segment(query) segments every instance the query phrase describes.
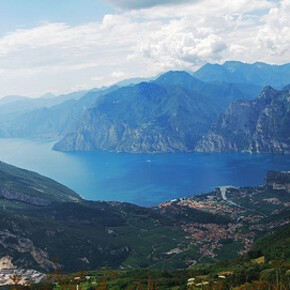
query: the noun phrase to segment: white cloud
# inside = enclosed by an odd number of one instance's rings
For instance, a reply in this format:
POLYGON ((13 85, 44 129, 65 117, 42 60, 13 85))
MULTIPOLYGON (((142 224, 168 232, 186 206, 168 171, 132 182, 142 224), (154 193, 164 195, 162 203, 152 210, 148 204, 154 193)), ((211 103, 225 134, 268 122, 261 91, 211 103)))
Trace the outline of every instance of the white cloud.
POLYGON ((22 29, 11 32, 0 38, 0 96, 7 94, 25 94, 40 95, 45 91, 64 92, 80 85, 85 88, 107 85, 123 78, 142 77, 148 77, 169 69, 194 69, 207 62, 222 62, 226 60, 238 60, 250 62, 261 61, 275 63, 290 62, 290 0, 283 0, 277 3, 269 0, 201 0, 199 1, 187 1, 178 5, 170 4, 159 6, 137 10, 128 10, 112 15, 105 15, 103 21, 74 26, 63 23, 48 23, 29 29, 22 29))
POLYGON ((186 2, 195 2, 199 0, 108 0, 104 2, 107 2, 111 4, 116 7, 123 9, 139 9, 157 6, 162 5, 176 4, 180 4, 186 2))
POLYGON ((126 75, 123 71, 117 70, 119 71, 115 71, 111 73, 111 76, 115 79, 119 79, 125 77, 126 75))
POLYGON ((234 15, 241 15, 249 13, 252 14, 259 11, 264 13, 276 5, 270 0, 199 0, 197 1, 187 1, 192 3, 187 3, 182 1, 177 4, 173 5, 167 5, 163 6, 155 7, 127 12, 133 15, 141 17, 145 17, 148 19, 172 19, 181 18, 186 16, 190 17, 203 16, 209 18, 211 16, 221 18, 227 15, 229 16, 234 15))
POLYGON ((90 80, 97 82, 99 82, 103 80, 103 77, 101 76, 95 76, 90 78, 92 79, 90 80))
POLYGON ((215 33, 214 29, 210 27, 202 27, 196 19, 183 18, 180 20, 176 20, 172 21, 168 24, 163 26, 161 30, 152 32, 146 40, 142 39, 136 47, 135 54, 131 55, 133 59, 138 57, 140 54, 148 58, 152 59, 154 63, 165 69, 188 67, 208 61, 213 61, 219 59, 219 55, 227 46, 223 39, 215 33))
POLYGON ((279 6, 271 9, 268 14, 263 17, 263 21, 265 21, 265 23, 259 30, 257 34, 256 43, 259 49, 265 53, 265 59, 270 59, 274 62, 290 62, 290 0, 282 0, 279 6))

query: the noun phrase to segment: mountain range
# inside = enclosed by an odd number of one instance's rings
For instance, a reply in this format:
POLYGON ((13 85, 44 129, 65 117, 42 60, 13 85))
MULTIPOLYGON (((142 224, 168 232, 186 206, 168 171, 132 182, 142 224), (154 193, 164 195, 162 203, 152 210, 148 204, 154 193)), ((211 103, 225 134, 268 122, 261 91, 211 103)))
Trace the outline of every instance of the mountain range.
MULTIPOLYGON (((233 61, 220 65, 207 64, 195 73, 189 73, 181 71, 171 71, 149 80, 135 79, 125 81, 111 87, 78 92, 57 97, 42 98, 34 100, 13 97, 13 102, 7 102, 7 98, 0 102, 0 137, 35 138, 54 138, 58 140, 54 147, 55 150, 66 151, 100 150, 136 153, 155 153, 201 151, 237 151, 289 153, 289 130, 285 130, 289 124, 288 111, 289 99, 286 95, 282 102, 280 97, 264 106, 260 96, 256 99, 264 87, 271 85, 277 90, 287 92, 287 85, 290 79, 290 65, 270 65, 262 63, 247 64, 233 61), (283 115, 283 120, 277 122, 275 126, 270 127, 271 120, 277 120, 283 115), (247 126, 241 119, 250 117, 255 119, 249 119, 247 126), (252 107, 247 111, 241 109, 246 106, 252 107), (228 132, 235 126, 239 127, 233 132, 228 132), (281 122, 283 129, 277 129, 281 122), (266 115, 270 109, 271 116, 266 115), (233 117, 237 114, 238 118, 233 117)), ((274 88, 270 93, 274 99, 274 88)))
POLYGON ((125 87, 114 91, 99 98, 92 108, 87 110, 75 132, 64 137, 60 142, 55 145, 55 149, 64 151, 85 150, 104 150, 122 152, 156 153, 163 152, 192 151, 196 142, 208 129, 210 125, 225 108, 234 100, 242 98, 249 98, 248 94, 241 91, 236 86, 229 84, 220 85, 203 83, 185 72, 168 72, 150 83, 143 82, 134 86, 125 87))
POLYGON ((196 72, 193 75, 197 78, 205 82, 232 83, 252 84, 263 87, 268 85, 273 87, 276 89, 281 89, 285 86, 289 84, 290 76, 290 65, 289 63, 282 65, 272 65, 260 62, 250 64, 237 61, 228 61, 221 65, 217 64, 206 64, 196 72))

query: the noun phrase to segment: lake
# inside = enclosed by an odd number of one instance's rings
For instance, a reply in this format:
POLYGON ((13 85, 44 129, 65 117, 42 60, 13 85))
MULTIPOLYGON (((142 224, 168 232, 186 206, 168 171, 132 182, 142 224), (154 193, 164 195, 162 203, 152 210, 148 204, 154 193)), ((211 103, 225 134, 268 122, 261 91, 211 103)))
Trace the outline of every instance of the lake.
POLYGON ((252 186, 263 184, 265 175, 268 170, 290 170, 290 156, 284 155, 260 154, 253 155, 246 153, 176 153, 151 155, 147 154, 136 154, 101 152, 84 152, 64 153, 51 150, 54 142, 46 142, 35 140, 13 139, 0 139, 0 160, 19 167, 34 171, 51 178, 71 188, 85 198, 91 200, 114 200, 131 202, 136 204, 148 206, 172 199, 211 191, 217 186, 226 185, 243 186, 248 185, 252 186))

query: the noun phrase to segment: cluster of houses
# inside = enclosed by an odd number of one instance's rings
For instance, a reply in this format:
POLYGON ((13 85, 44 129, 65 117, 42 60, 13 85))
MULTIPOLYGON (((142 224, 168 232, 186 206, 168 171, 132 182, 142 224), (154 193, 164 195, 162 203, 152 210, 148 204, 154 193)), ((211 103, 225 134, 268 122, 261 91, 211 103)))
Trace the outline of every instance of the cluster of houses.
MULTIPOLYGON (((238 247, 234 247, 239 254, 244 254, 251 248, 259 232, 273 228, 279 227, 290 222, 289 220, 278 220, 271 223, 263 223, 263 219, 270 214, 275 214, 280 212, 286 208, 290 207, 290 198, 281 200, 272 192, 276 190, 290 191, 289 172, 283 172, 277 177, 273 172, 273 176, 267 177, 266 185, 248 188, 229 188, 224 196, 219 187, 212 193, 172 200, 159 205, 160 209, 170 206, 174 203, 175 209, 179 206, 182 208, 186 207, 195 209, 201 211, 230 218, 233 222, 225 224, 187 223, 183 225, 183 229, 187 234, 187 239, 192 240, 192 243, 199 248, 200 255, 199 260, 203 257, 216 258, 220 249, 222 249, 225 243, 236 242, 237 245, 242 245, 238 251, 238 247), (269 181, 270 177, 274 180, 269 181)), ((197 262, 196 257, 191 260, 191 265, 197 262)), ((175 254, 176 248, 175 250, 167 254, 175 254)))
POLYGON ((194 244, 199 246, 201 257, 208 257, 215 258, 217 255, 217 251, 223 247, 223 243, 227 240, 230 241, 239 242, 244 246, 240 251, 244 252, 248 251, 253 244, 255 237, 255 233, 250 231, 251 232, 242 232, 243 223, 233 224, 232 223, 225 225, 211 224, 195 223, 184 225, 183 230, 188 234, 188 238, 192 240, 194 244))

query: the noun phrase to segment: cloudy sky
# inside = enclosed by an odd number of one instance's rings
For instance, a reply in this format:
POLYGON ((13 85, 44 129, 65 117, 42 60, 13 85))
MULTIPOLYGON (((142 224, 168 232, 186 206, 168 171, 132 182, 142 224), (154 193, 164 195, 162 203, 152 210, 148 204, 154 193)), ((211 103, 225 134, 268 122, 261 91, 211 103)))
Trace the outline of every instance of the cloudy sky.
POLYGON ((149 77, 168 70, 195 70, 206 62, 221 63, 227 60, 238 60, 246 62, 261 61, 274 64, 290 63, 290 0, 119 0, 14 0, 0 1, 0 97, 12 94, 26 95, 35 97, 48 92, 59 93, 108 85, 126 78, 141 77, 149 77))

